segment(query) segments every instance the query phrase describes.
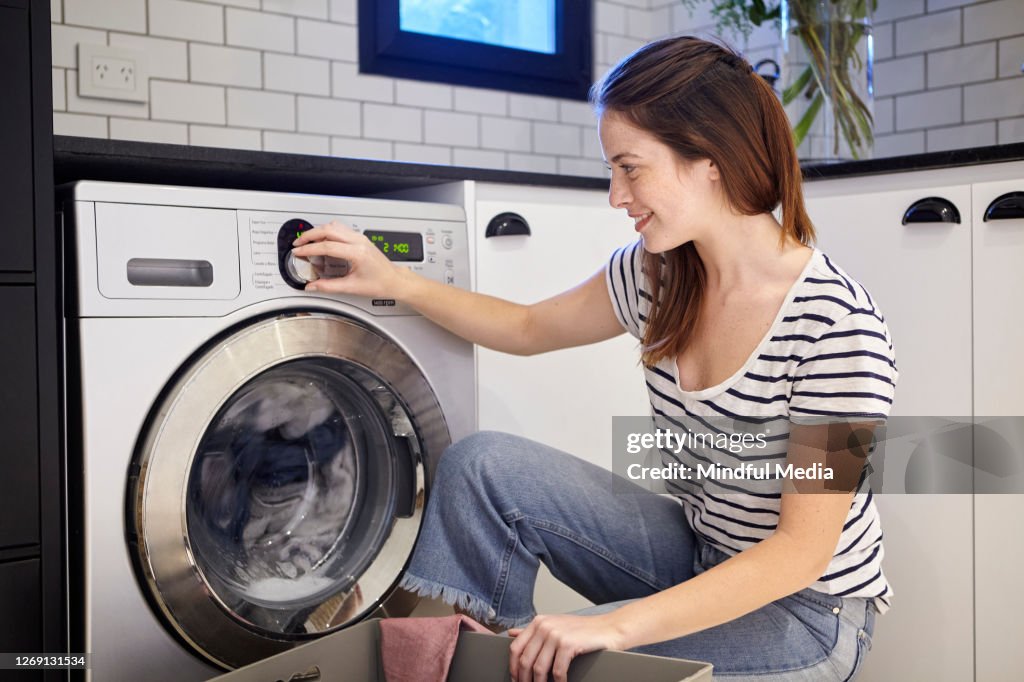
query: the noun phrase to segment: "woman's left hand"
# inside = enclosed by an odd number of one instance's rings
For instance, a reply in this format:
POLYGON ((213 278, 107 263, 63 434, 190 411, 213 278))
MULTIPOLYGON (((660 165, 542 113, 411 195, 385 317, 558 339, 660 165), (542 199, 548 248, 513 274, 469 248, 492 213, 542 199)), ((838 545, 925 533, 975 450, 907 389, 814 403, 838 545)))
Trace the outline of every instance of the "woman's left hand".
POLYGON ((547 682, 549 670, 557 682, 566 682, 570 662, 575 656, 597 650, 620 648, 621 634, 610 620, 611 613, 592 616, 558 615, 537 615, 526 628, 509 629, 509 635, 515 638, 510 647, 510 671, 513 682, 547 682))

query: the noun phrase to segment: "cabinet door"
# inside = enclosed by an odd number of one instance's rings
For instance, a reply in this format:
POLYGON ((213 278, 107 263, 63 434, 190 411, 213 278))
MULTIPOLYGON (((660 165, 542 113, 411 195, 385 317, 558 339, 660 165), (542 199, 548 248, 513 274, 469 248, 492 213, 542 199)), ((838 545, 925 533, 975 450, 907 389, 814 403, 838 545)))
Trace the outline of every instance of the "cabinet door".
POLYGON ((1024 395, 1020 394, 1024 381, 1024 314, 1020 300, 1024 287, 1024 218, 982 220, 986 210, 996 198, 1011 192, 1024 192, 1024 180, 973 184, 974 332, 974 407, 980 428, 998 437, 993 439, 976 432, 975 523, 976 629, 977 679, 995 682, 1018 680, 1024 667, 1024 627, 1019 618, 1024 609, 1024 593, 1017 587, 1024 558, 1024 535, 1019 531, 1024 511, 1024 465, 1024 395))
POLYGON ((25 286, 0 286, 0 309, 4 316, 4 330, 0 337, 0 415, 0 472, 0 547, 39 543, 37 404, 34 288, 25 286))
MULTIPOLYGON (((49 653, 43 651, 41 627, 40 570, 38 559, 0 563, 0 651, 10 654, 32 654, 49 653)), ((42 679, 42 672, 37 670, 8 674, 12 680, 23 680, 42 679)))
POLYGON ((0 144, 0 235, 3 239, 4 248, 0 250, 0 271, 31 271, 33 267, 33 229, 32 138, 29 27, 29 17, 27 9, 0 6, 0 62, 4 67, 0 72, 0 144))
MULTIPOLYGON (((529 357, 512 356, 480 348, 478 352, 479 403, 479 428, 507 431, 537 440, 611 469, 611 417, 617 415, 646 415, 650 411, 635 338, 625 334, 602 343, 529 357)), ((626 213, 610 209, 604 192, 514 186, 478 185, 476 211, 477 291, 523 303, 532 303, 568 290, 604 267, 614 250, 636 238, 626 213), (515 212, 528 221, 531 236, 482 237, 490 218, 505 212, 515 212)))
MULTIPOLYGON (((553 446, 606 468, 611 468, 611 416, 650 414, 636 339, 625 334, 598 344, 527 357, 512 356, 478 347, 479 428, 513 433, 553 446)), ((614 250, 636 238, 630 221, 623 212, 610 209, 605 192, 478 184, 475 214, 476 289, 480 292, 523 303, 537 302, 577 285, 605 265, 614 250), (512 211, 527 219, 532 235, 484 238, 485 228, 494 215, 512 211)), ((555 580, 542 565, 533 599, 539 613, 567 612, 591 605, 589 601, 555 580)))
MULTIPOLYGON (((883 312, 891 332, 900 376, 891 416, 936 416, 963 420, 971 415, 971 238, 969 186, 928 187, 918 180, 921 189, 864 192, 861 179, 810 182, 806 187, 809 213, 819 233, 819 246, 836 263, 867 288, 883 312), (900 224, 903 214, 916 200, 931 196, 944 197, 958 207, 963 223, 900 224)), ((973 622, 972 495, 892 494, 877 495, 885 539, 884 570, 894 590, 892 611, 877 620, 874 644, 861 676, 865 680, 947 680, 954 682, 973 679, 973 622)), ((886 443, 884 477, 898 489, 906 479, 907 465, 917 446, 913 439, 903 439, 898 443, 886 443)), ((916 179, 908 177, 895 180, 913 186, 916 179)))

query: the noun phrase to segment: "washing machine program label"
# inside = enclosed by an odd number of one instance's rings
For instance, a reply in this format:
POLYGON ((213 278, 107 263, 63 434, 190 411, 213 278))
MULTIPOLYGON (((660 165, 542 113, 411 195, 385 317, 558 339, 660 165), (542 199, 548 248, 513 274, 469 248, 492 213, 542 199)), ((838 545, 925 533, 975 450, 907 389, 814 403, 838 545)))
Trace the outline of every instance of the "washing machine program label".
POLYGON ((250 218, 250 234, 251 260, 253 267, 253 286, 260 290, 273 290, 282 286, 278 267, 277 240, 277 234, 280 228, 280 222, 254 218, 250 218))

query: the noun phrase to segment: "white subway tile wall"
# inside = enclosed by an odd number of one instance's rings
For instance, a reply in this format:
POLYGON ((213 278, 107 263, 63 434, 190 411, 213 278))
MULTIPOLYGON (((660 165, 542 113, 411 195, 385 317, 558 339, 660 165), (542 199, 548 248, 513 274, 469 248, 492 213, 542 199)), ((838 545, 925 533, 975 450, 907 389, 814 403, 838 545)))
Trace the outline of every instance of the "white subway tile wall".
POLYGON ((330 148, 330 138, 326 136, 289 133, 269 131, 263 131, 263 150, 269 151, 300 154, 319 155, 328 155, 330 148))
POLYGON ((63 22, 69 25, 143 33, 147 32, 146 0, 64 0, 63 22))
POLYGON ((263 0, 262 5, 263 12, 276 12, 318 19, 328 19, 328 0, 263 0))
POLYGON ((423 142, 423 111, 416 108, 364 103, 364 115, 362 136, 366 138, 410 142, 423 142))
MULTIPOLYGON (((586 102, 361 74, 358 70, 357 0, 51 0, 54 122, 56 134, 111 138, 580 175, 605 176, 593 113, 586 102), (127 103, 78 97, 77 44, 117 45, 145 52, 151 76, 148 103, 127 103)), ((1024 0, 881 0, 874 17, 876 157, 1024 141, 1024 0)), ((594 0, 594 77, 599 78, 619 59, 651 39, 676 34, 716 37, 709 2, 691 12, 678 0, 594 0)), ((754 61, 767 57, 782 61, 777 30, 766 24, 748 37, 722 35, 754 61)))
POLYGON ((298 100, 298 129, 306 132, 336 135, 346 135, 352 131, 361 129, 361 107, 357 102, 318 97, 300 96, 298 100))
POLYGON ((425 141, 430 144, 475 148, 479 147, 480 140, 479 131, 479 117, 473 114, 459 113, 427 110, 424 115, 424 121, 425 141))
POLYGON ((935 127, 958 123, 961 119, 961 88, 949 88, 945 89, 900 96, 896 97, 896 128, 900 131, 924 127, 935 127))
POLYGON ((238 127, 248 127, 275 130, 294 131, 296 126, 296 110, 297 100, 295 95, 242 89, 229 88, 226 94, 227 125, 238 127))
POLYGON ((268 53, 263 56, 264 74, 264 86, 267 90, 326 96, 330 96, 331 80, 329 62, 321 59, 268 53))
POLYGON ((488 116, 481 116, 481 147, 489 149, 503 149, 509 151, 532 152, 531 122, 509 118, 499 118, 488 116))
POLYGON ((63 111, 67 108, 66 95, 66 83, 63 69, 52 68, 52 88, 53 108, 55 112, 63 111))
POLYGON ((995 122, 990 121, 984 123, 956 126, 945 128, 931 128, 926 131, 926 137, 927 151, 937 151, 960 147, 972 147, 994 145, 996 141, 997 127, 995 122))
POLYGON ((894 56, 894 32, 892 23, 882 23, 873 25, 872 32, 874 55, 876 61, 888 59, 894 56))
POLYGON ((215 5, 187 0, 149 0, 149 18, 148 23, 150 35, 211 43, 224 43, 224 9, 215 5))
POLYGON ((466 167, 504 170, 507 166, 505 156, 502 152, 463 148, 455 148, 453 151, 453 164, 457 166, 466 167))
POLYGON ((395 142, 395 152, 396 158, 412 162, 419 163, 441 165, 451 165, 452 153, 451 148, 443 146, 403 143, 404 142, 395 142))
MULTIPOLYGON (((226 124, 225 90, 223 87, 161 80, 150 80, 150 96, 154 120, 177 121, 191 123, 226 124)), ((69 90, 72 85, 69 81, 69 90)))
POLYGON ((366 159, 394 160, 394 143, 346 137, 332 137, 332 156, 366 159))
POLYGON ((59 130, 60 134, 87 137, 94 137, 105 138, 109 137, 108 124, 108 118, 101 116, 54 112, 54 124, 55 130, 59 130))
POLYGON ((133 34, 126 34, 111 32, 108 37, 110 46, 125 47, 141 51, 146 54, 151 78, 155 78, 178 81, 189 81, 189 58, 188 53, 189 43, 177 40, 149 37, 133 34))
POLYGON ((927 79, 929 88, 940 88, 945 86, 991 80, 996 77, 996 59, 997 45, 993 42, 986 42, 959 48, 947 49, 932 52, 927 55, 927 79))
POLYGON ((999 138, 1003 143, 1016 142, 1024 142, 1024 117, 1018 117, 1018 118, 999 120, 998 133, 999 138))
POLYGON ((184 145, 189 143, 188 124, 134 119, 124 119, 113 117, 109 121, 111 137, 119 139, 130 140, 159 142, 184 145))
POLYGON ((263 85, 263 73, 261 53, 257 51, 237 48, 191 43, 189 47, 189 60, 194 73, 192 82, 240 86, 260 89, 263 85))
POLYGON ((189 126, 189 144, 199 146, 233 148, 237 149, 262 150, 262 138, 259 130, 238 129, 221 126, 211 126, 193 124, 189 126))

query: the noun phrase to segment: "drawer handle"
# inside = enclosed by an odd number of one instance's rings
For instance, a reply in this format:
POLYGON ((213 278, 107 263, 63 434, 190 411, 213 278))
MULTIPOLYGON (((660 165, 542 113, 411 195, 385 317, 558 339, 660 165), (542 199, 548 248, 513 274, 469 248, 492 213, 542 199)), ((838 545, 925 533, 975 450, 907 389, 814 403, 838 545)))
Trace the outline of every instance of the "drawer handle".
POLYGON ((132 258, 127 263, 127 278, 130 284, 137 286, 181 287, 209 287, 213 282, 213 266, 209 261, 201 260, 151 258, 132 258))
POLYGON ((515 213, 507 212, 498 215, 491 219, 487 226, 485 233, 485 238, 504 236, 524 235, 529 236, 531 233, 530 228, 526 220, 521 216, 515 213))
POLYGON ((940 197, 928 197, 914 202, 903 215, 902 224, 915 223, 961 223, 960 214, 956 206, 949 201, 940 197))
POLYGON ((1024 218, 1024 192, 1017 191, 1001 195, 991 202, 985 212, 983 219, 984 221, 995 220, 1003 220, 1024 218))

